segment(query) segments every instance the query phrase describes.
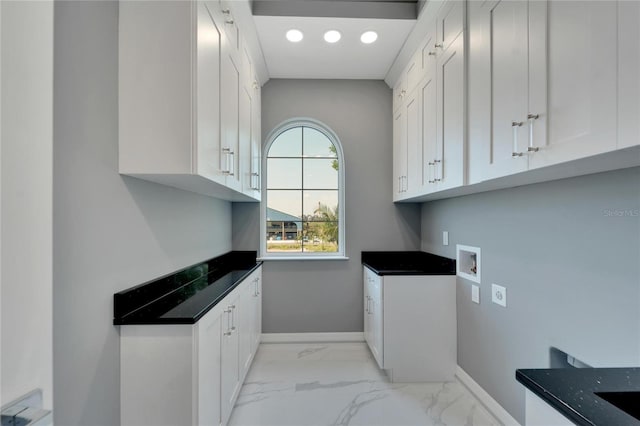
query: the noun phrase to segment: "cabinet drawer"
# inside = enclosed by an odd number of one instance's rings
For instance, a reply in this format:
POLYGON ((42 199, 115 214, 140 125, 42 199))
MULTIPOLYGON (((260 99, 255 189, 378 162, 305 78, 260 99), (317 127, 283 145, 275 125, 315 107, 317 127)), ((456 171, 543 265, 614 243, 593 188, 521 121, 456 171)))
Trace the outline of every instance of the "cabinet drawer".
POLYGON ((447 49, 449 46, 463 30, 464 26, 464 1, 453 0, 446 3, 438 15, 437 28, 437 43, 441 45, 443 49, 447 49))

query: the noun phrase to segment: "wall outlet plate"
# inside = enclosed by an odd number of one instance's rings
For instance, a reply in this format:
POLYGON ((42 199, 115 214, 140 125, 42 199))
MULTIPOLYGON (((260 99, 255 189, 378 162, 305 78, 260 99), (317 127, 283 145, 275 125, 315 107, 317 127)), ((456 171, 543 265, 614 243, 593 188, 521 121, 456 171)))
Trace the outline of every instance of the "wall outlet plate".
POLYGON ((479 286, 471 284, 471 298, 474 303, 480 304, 480 291, 479 286))
POLYGON ((448 231, 443 231, 443 244, 444 246, 448 246, 449 244, 449 235, 448 231))
POLYGON ((507 305, 507 290, 505 287, 497 285, 498 284, 492 284, 492 302, 501 306, 506 307, 507 305))

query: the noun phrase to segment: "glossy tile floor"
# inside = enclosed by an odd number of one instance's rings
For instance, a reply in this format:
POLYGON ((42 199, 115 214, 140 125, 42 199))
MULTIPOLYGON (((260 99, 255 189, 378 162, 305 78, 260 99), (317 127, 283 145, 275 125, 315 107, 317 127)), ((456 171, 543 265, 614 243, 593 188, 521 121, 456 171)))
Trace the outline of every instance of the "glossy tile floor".
POLYGON ((287 425, 296 426, 319 425, 334 425, 339 426, 354 425, 369 426, 430 425, 447 426, 500 425, 462 384, 457 382, 412 384, 390 383, 378 368, 365 343, 332 343, 328 344, 261 344, 252 367, 248 374, 229 422, 229 426, 287 425))

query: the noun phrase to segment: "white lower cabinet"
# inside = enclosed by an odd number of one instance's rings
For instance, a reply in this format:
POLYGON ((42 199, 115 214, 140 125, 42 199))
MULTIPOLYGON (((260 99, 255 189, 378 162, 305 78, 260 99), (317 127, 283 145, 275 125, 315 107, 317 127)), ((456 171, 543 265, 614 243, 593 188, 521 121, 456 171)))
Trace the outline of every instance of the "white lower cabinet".
POLYGON ((173 426, 178 425, 225 425, 229 419, 240 389, 258 347, 261 331, 261 268, 258 268, 211 310, 195 324, 139 325, 124 325, 120 327, 121 351, 121 425, 173 426))
POLYGON ((397 275, 379 276, 368 268, 363 266, 364 286, 364 329, 365 339, 380 368, 386 370, 391 382, 436 382, 453 380, 457 363, 456 285, 455 275, 417 275, 413 276, 397 275))
POLYGON ((575 424, 569 420, 548 404, 532 392, 528 390, 526 392, 526 403, 525 426, 570 426, 575 424))

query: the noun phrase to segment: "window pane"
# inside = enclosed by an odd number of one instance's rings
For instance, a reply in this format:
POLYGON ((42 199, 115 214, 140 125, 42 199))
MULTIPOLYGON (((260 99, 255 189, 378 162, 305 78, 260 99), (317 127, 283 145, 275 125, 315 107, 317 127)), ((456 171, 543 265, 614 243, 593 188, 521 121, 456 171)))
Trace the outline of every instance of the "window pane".
POLYGON ((267 159, 267 189, 302 189, 302 159, 273 159, 267 159))
POLYGON ((304 189, 338 189, 338 179, 337 160, 323 159, 304 159, 304 189))
POLYGON ((338 157, 334 146, 332 143, 324 134, 314 129, 306 127, 305 126, 303 136, 304 145, 303 152, 305 157, 338 157))
POLYGON ((302 251, 307 252, 338 252, 338 222, 305 222, 302 240, 302 251))
POLYGON ((268 252, 298 252, 302 251, 302 228, 301 213, 302 191, 291 190, 287 191, 267 190, 267 232, 266 236, 268 252))
POLYGON ((304 190, 304 201, 303 212, 305 220, 318 221, 338 221, 338 191, 336 190, 323 191, 317 190, 304 190))
POLYGON ((302 207, 302 191, 296 190, 267 190, 267 221, 287 221, 296 222, 301 221, 302 207))
POLYGON ((302 157, 302 127, 298 127, 286 131, 280 134, 274 141, 270 147, 268 154, 268 157, 302 157))

